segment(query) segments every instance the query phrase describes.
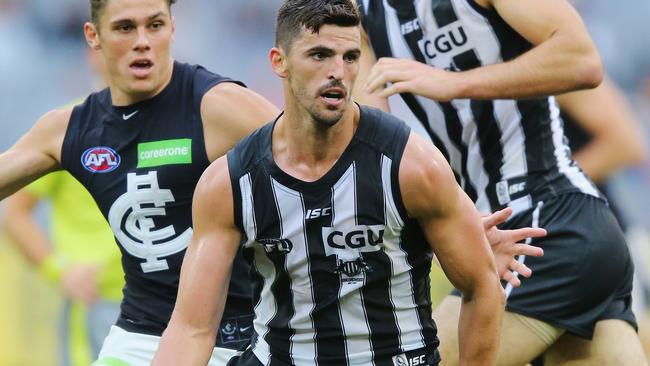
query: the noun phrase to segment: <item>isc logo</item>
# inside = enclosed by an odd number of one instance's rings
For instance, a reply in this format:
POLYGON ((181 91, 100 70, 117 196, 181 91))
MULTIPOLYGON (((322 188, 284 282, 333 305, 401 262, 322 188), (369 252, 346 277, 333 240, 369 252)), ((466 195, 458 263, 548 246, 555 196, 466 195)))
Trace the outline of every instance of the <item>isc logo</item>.
POLYGON ((87 170, 94 173, 106 173, 115 170, 119 165, 121 160, 119 155, 111 148, 102 146, 88 148, 81 156, 81 165, 87 170))
POLYGON ((401 354, 393 357, 393 366, 426 366, 426 355, 420 355, 408 358, 405 354, 401 354))
POLYGON ((308 209, 306 214, 305 217, 306 220, 320 218, 318 217, 326 216, 330 215, 331 211, 331 207, 327 207, 325 208, 308 209))

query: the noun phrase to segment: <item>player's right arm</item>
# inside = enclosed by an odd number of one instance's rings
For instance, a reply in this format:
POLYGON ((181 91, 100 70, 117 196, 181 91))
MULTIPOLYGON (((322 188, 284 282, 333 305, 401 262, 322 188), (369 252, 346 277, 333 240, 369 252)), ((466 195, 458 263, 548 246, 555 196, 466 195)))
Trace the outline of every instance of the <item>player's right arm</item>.
POLYGON ((459 329, 460 365, 493 365, 496 359, 501 320, 504 309, 505 299, 491 250, 484 233, 479 214, 471 201, 457 184, 449 166, 440 152, 429 142, 412 132, 400 163, 399 181, 402 198, 408 215, 418 220, 447 277, 463 293, 459 329))
POLYGON ((178 296, 170 322, 162 337, 159 348, 153 360, 153 365, 206 365, 214 347, 217 331, 225 305, 232 265, 240 241, 241 235, 234 222, 232 191, 226 157, 221 157, 209 166, 197 184, 193 200, 192 212, 194 233, 185 255, 181 271, 178 296))
POLYGON ((0 155, 0 200, 5 198, 46 173, 60 169, 61 150, 72 108, 52 110, 40 118, 32 128, 24 135, 9 149, 0 155))

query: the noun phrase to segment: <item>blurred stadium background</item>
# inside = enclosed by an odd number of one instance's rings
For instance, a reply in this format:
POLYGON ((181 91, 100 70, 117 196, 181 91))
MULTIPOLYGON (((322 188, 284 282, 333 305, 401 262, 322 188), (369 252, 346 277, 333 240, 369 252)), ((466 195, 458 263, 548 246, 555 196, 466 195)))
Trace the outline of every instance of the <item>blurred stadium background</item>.
MULTIPOLYGON (((46 111, 92 91, 94 77, 84 58, 85 45, 81 26, 88 17, 88 0, 0 0, 0 151, 7 149, 46 111)), ((177 29, 174 54, 177 60, 202 64, 211 70, 239 79, 278 105, 282 99, 280 84, 268 66, 267 53, 273 42, 274 15, 282 0, 181 0, 173 8, 177 29)), ((5 238, 0 234, 0 366, 55 365, 55 328, 61 300, 57 292, 41 280, 5 238)), ((621 2, 606 0, 574 1, 583 16, 601 53, 607 71, 627 94, 647 137, 650 133, 650 0, 628 0, 621 2)), ((646 230, 650 229, 650 165, 622 171, 613 181, 614 191, 630 224, 641 229, 639 238, 647 238, 646 230)), ((447 284, 441 283, 432 291, 437 294, 445 293, 447 284)), ((41 213, 43 224, 48 219, 41 213)))

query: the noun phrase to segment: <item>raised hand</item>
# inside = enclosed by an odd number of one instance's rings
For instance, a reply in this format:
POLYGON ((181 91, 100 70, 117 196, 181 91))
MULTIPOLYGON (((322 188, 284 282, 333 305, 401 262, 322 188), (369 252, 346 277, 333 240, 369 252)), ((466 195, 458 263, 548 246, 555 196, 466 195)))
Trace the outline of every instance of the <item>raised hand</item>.
POLYGON ((535 246, 529 245, 533 238, 546 236, 546 230, 539 228, 523 228, 512 230, 501 230, 497 226, 507 220, 512 214, 512 209, 506 208, 489 215, 482 217, 483 224, 485 232, 492 249, 497 267, 498 272, 501 278, 509 283, 514 287, 518 287, 521 283, 518 277, 518 273, 526 277, 530 277, 532 273, 531 269, 522 262, 518 261, 515 257, 520 255, 540 257, 544 254, 542 249, 535 246))

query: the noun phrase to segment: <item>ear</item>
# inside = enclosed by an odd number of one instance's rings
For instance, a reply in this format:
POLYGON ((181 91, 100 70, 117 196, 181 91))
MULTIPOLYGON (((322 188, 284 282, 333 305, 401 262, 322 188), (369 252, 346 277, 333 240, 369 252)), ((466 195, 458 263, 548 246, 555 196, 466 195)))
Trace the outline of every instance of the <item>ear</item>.
POLYGON ((87 43, 91 49, 96 50, 101 49, 98 32, 94 24, 90 22, 86 22, 83 29, 85 38, 87 43))
POLYGON ((269 57, 271 65, 273 72, 281 78, 285 78, 288 76, 287 67, 286 62, 287 64, 287 59, 285 54, 283 50, 277 47, 273 47, 269 53, 269 57))
POLYGON ((175 18, 173 15, 171 18, 172 33, 171 36, 171 42, 173 43, 175 39, 175 30, 176 32, 175 23, 175 18))

